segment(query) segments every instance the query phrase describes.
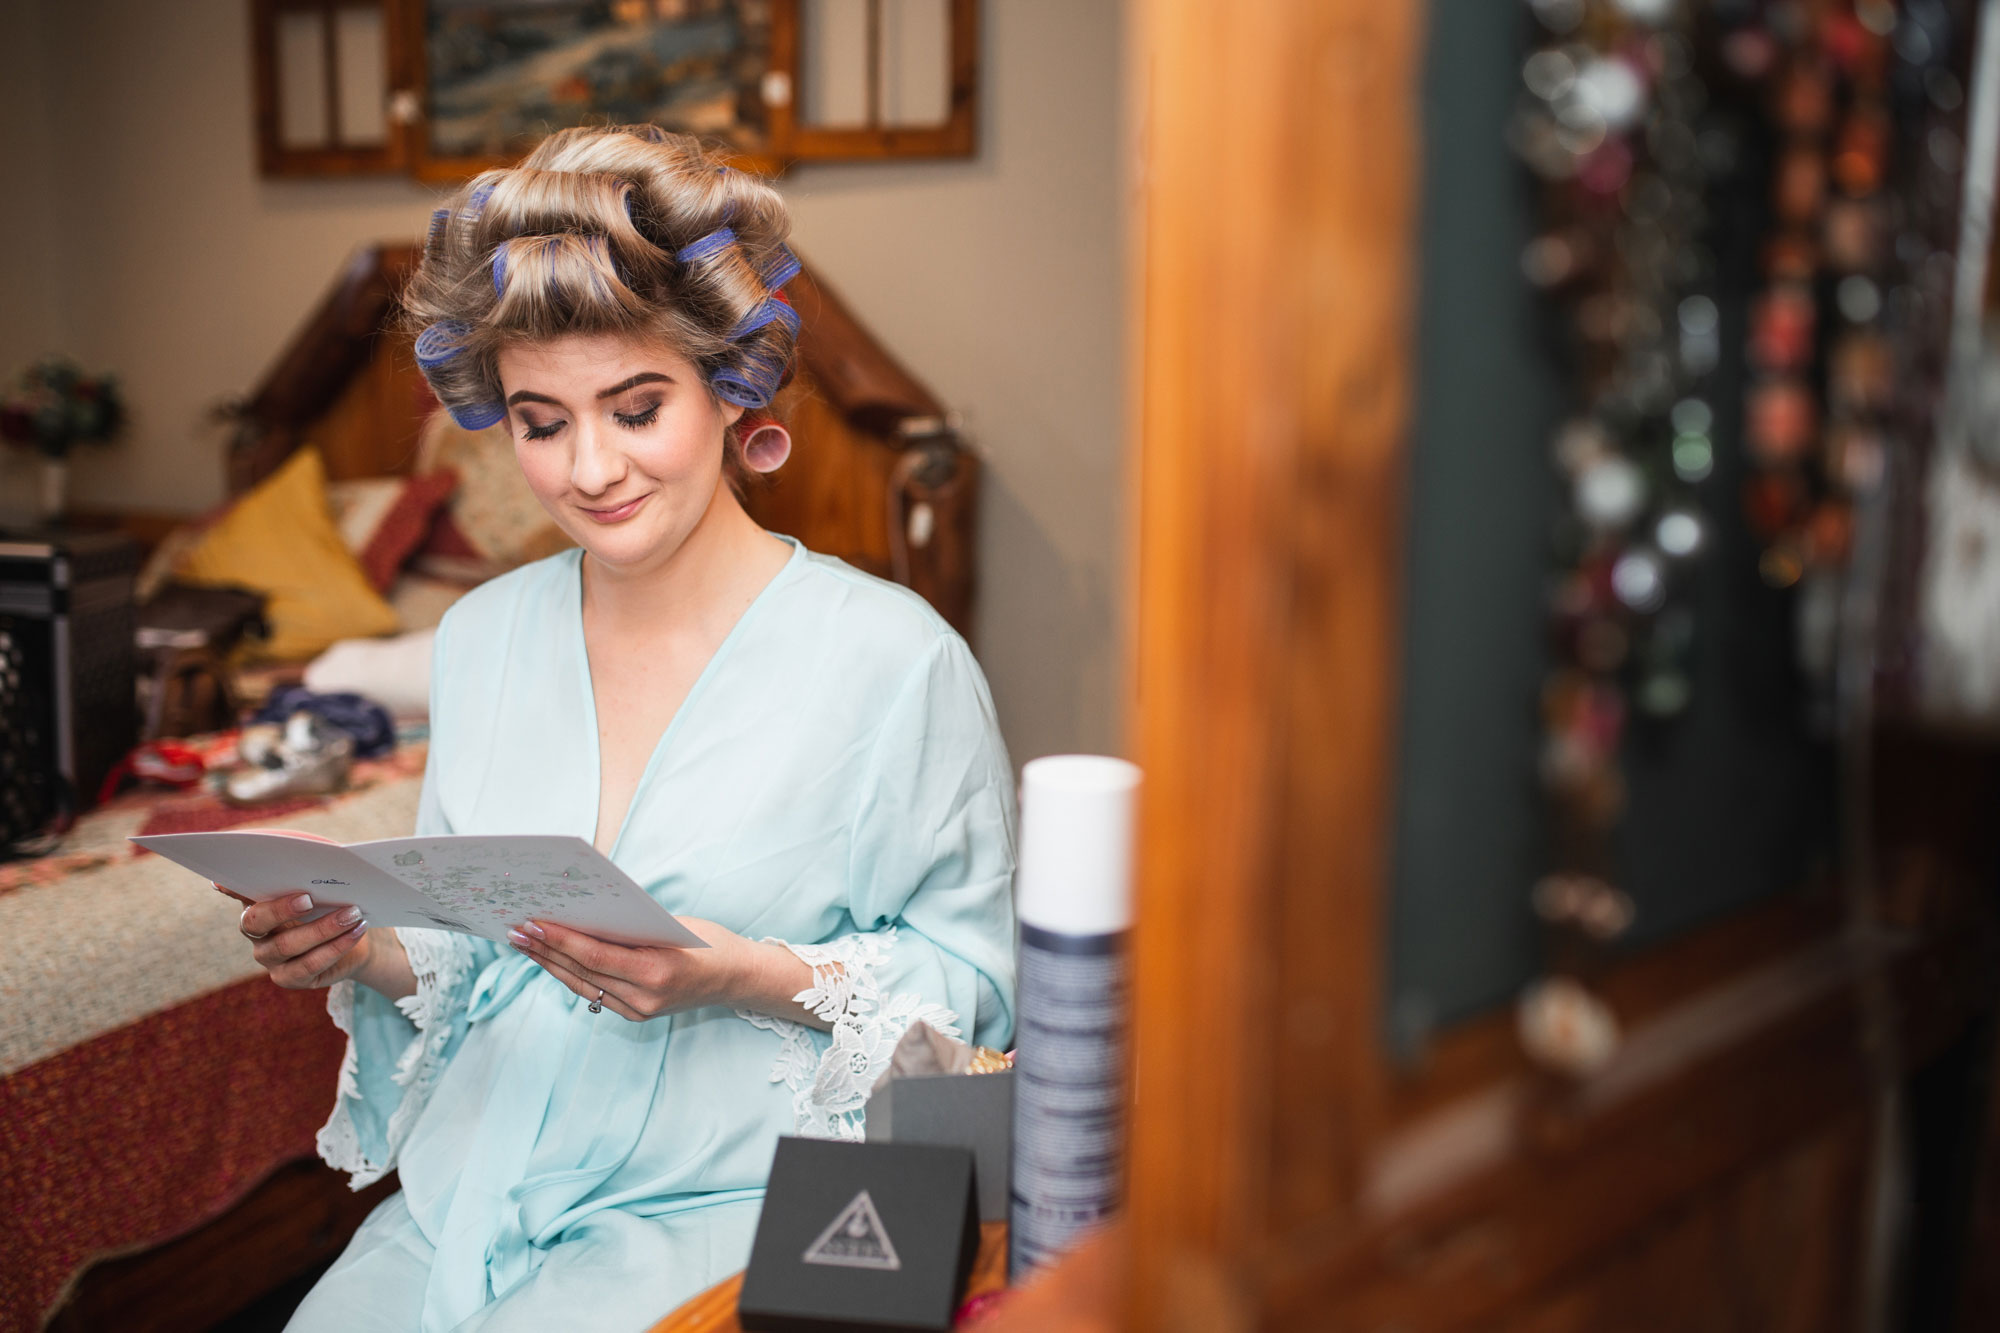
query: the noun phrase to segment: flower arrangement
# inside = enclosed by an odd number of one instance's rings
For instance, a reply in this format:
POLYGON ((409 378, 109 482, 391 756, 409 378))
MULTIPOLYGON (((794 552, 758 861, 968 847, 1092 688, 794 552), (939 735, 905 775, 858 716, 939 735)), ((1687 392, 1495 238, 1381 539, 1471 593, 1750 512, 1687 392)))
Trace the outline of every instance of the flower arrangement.
POLYGON ((33 448, 49 460, 65 460, 74 444, 107 440, 117 433, 126 415, 116 378, 108 374, 89 376, 67 358, 49 357, 25 367, 0 397, 0 438, 12 444, 33 448))

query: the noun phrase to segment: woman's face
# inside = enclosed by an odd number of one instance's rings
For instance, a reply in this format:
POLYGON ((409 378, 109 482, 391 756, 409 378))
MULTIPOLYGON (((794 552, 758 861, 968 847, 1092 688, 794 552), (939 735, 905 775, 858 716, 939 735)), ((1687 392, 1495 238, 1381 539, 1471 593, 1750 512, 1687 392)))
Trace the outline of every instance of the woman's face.
POLYGON ((744 409, 714 400, 692 362, 663 346, 606 335, 573 335, 549 342, 503 349, 497 361, 517 457, 532 490, 557 524, 591 555, 613 567, 642 568, 672 557, 700 521, 722 485, 724 433, 744 409))

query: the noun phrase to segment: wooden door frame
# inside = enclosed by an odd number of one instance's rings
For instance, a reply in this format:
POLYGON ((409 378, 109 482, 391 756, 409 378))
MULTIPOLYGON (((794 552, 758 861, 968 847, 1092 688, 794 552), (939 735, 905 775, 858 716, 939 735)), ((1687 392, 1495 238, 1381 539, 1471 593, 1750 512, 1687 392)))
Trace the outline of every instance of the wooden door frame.
POLYGON ((1231 1328, 1262 1307, 1286 1237, 1342 1221, 1358 1191, 1357 1145, 1379 1132, 1386 1066, 1377 1040, 1396 683, 1419 153, 1414 111, 1424 25, 1421 7, 1355 0, 1214 7, 1196 0, 1146 0, 1134 13, 1145 154, 1139 337, 1140 539, 1136 752, 1144 769, 1131 1217, 1134 1326, 1231 1328), (1283 1143, 1288 1169, 1271 1170, 1274 1143, 1283 1143))

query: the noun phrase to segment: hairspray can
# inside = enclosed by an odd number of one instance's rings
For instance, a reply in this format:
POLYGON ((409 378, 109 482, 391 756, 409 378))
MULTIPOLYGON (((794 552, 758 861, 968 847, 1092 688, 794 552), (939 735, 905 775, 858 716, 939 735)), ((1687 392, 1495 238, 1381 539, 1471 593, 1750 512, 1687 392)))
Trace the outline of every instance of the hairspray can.
POLYGON ((1016 902, 1020 925, 1010 1217, 1010 1279, 1018 1279, 1063 1251, 1081 1233, 1110 1216, 1122 1188, 1124 1067, 1127 1045, 1133 825, 1140 769, 1122 759, 1068 754, 1037 759, 1023 766, 1020 844, 1016 902))

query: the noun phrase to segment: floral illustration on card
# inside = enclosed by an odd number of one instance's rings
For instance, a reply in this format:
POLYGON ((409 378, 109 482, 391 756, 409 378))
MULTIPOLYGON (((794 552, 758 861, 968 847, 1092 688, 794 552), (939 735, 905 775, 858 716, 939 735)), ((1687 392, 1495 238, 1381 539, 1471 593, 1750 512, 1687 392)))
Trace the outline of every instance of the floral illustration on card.
POLYGON ((540 916, 560 917, 567 907, 602 896, 620 898, 624 886, 612 877, 578 868, 566 848, 524 843, 497 842, 471 847, 460 845, 430 849, 439 854, 438 862, 427 861, 415 848, 392 857, 400 879, 444 908, 464 915, 513 922, 540 916), (472 858, 468 860, 444 860, 444 853, 472 858))

